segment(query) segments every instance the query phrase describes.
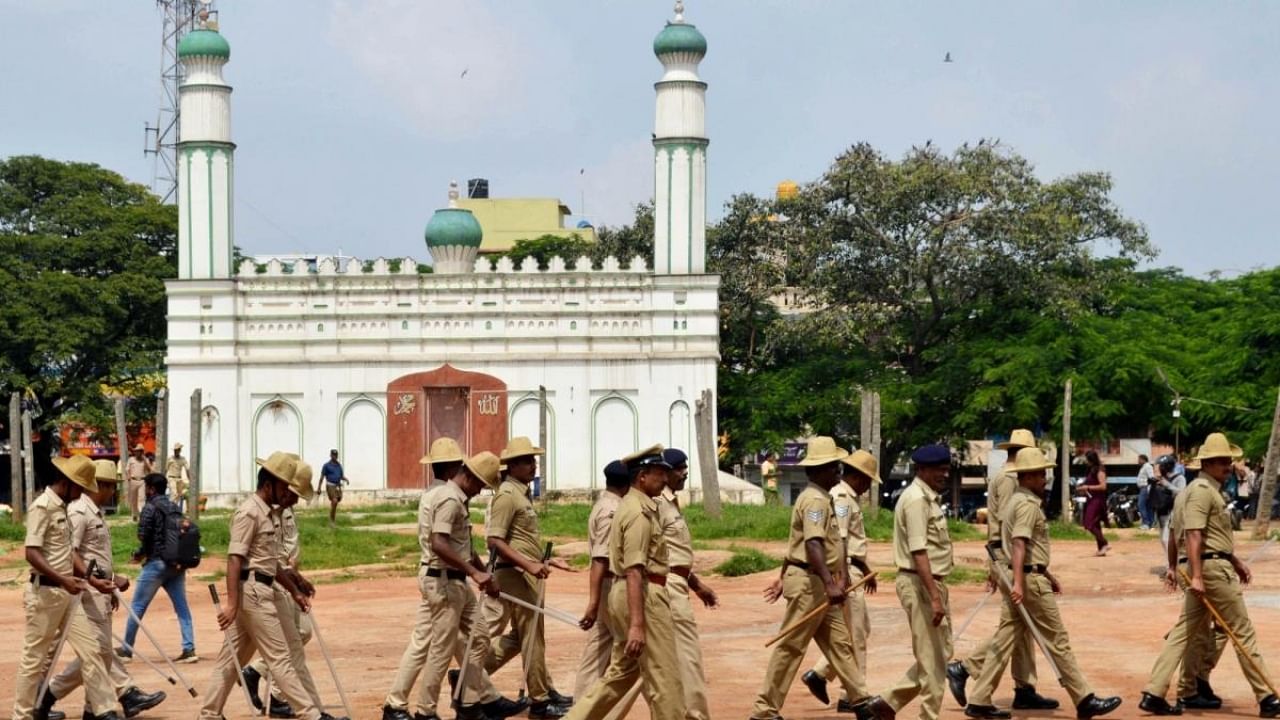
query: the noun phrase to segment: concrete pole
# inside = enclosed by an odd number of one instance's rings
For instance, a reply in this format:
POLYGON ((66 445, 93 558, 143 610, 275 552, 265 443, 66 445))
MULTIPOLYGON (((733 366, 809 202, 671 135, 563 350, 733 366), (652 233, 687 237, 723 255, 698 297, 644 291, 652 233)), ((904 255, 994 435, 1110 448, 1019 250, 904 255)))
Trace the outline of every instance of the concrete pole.
POLYGON ((35 485, 34 470, 35 460, 32 442, 33 431, 31 414, 29 410, 23 410, 21 418, 21 428, 22 434, 21 445, 24 461, 23 465, 25 485, 25 492, 24 499, 28 503, 35 499, 35 485))
POLYGON ((1060 476, 1058 480, 1062 505, 1062 519, 1069 524, 1072 520, 1073 510, 1070 482, 1071 435, 1072 381, 1069 377, 1066 382, 1064 392, 1063 427, 1060 468, 1060 476))
POLYGON ((1278 395, 1265 462, 1262 472, 1263 476, 1256 501, 1257 505, 1256 520, 1253 537, 1257 539, 1266 539, 1270 529, 1271 509, 1276 490, 1278 474, 1280 470, 1280 393, 1278 395))
POLYGON ((695 422, 697 445, 697 455, 699 462, 704 508, 710 518, 720 518, 722 511, 718 480, 718 466, 717 457, 718 443, 714 430, 714 419, 715 407, 711 389, 704 389, 696 403, 695 422))
POLYGON ((202 391, 198 388, 193 391, 190 400, 190 414, 188 460, 190 468, 190 479, 187 502, 188 513, 193 520, 198 522, 200 513, 199 504, 202 483, 201 468, 202 391))
MULTIPOLYGON (((540 385, 538 390, 539 408, 539 435, 538 446, 546 450, 548 446, 548 409, 545 386, 540 385)), ((541 464, 541 492, 545 494, 551 488, 551 463, 545 462, 547 458, 544 454, 544 460, 541 464)))
MULTIPOLYGON (((871 424, 871 441, 869 450, 875 458, 880 469, 881 478, 885 478, 888 474, 887 469, 883 467, 882 456, 881 417, 881 394, 877 391, 872 391, 871 396, 872 405, 871 424)), ((879 489, 875 488, 871 495, 871 510, 876 513, 880 506, 880 498, 879 489)))
MULTIPOLYGON (((124 460, 129 456, 130 450, 127 434, 125 407, 125 398, 121 395, 114 398, 114 411, 118 450, 122 468, 125 467, 124 460)), ((122 499, 127 503, 128 481, 126 477, 122 482, 116 483, 116 504, 118 509, 122 499)), ((145 491, 140 489, 139 510, 145 498, 145 491)))
POLYGON ((27 499, 23 496, 22 465, 22 418, 20 396, 19 392, 12 392, 9 407, 10 459, 11 477, 10 487, 12 512, 11 517, 15 523, 19 523, 23 520, 27 499))
POLYGON ((167 392, 165 388, 161 388, 157 393, 155 421, 155 432, 157 452, 157 458, 159 465, 157 472, 166 473, 169 454, 169 443, 167 423, 167 392))

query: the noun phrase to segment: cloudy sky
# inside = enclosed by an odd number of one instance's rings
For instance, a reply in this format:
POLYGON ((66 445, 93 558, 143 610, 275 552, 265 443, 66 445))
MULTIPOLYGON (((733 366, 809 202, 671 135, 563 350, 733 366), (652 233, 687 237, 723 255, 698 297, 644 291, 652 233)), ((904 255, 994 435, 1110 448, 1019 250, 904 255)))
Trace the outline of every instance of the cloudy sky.
MULTIPOLYGON (((780 179, 811 180, 846 146, 865 139, 893 157, 928 140, 947 148, 983 137, 998 138, 1032 160, 1045 179, 1079 171, 1108 170, 1116 180, 1115 198, 1131 216, 1145 223, 1162 254, 1155 265, 1176 265, 1196 274, 1280 265, 1280 242, 1272 215, 1280 180, 1280 92, 1280 2, 851 2, 796 0, 689 0, 687 15, 707 36, 711 217, 736 192, 769 193, 780 179)), ((494 196, 557 196, 598 224, 629 220, 632 205, 651 197, 652 84, 661 74, 650 43, 672 11, 665 0, 470 0, 463 2, 416 0, 218 0, 222 30, 232 46, 233 131, 237 149, 237 241, 248 253, 345 250, 360 257, 426 255, 420 233, 432 210, 444 203, 448 180, 487 176, 494 196)), ((99 163, 143 183, 152 181, 153 163, 142 154, 144 121, 155 121, 160 95, 160 13, 148 0, 0 0, 0 156, 25 153, 99 163)))

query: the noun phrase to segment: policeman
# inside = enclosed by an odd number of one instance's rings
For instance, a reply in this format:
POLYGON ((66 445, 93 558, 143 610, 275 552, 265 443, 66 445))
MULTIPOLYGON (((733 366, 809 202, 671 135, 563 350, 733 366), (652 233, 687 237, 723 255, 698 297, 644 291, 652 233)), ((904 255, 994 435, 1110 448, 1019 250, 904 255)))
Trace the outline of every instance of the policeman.
POLYGON ((17 669, 12 716, 13 720, 31 720, 35 714, 36 694, 52 660, 52 650, 60 632, 65 632, 67 642, 80 660, 87 701, 86 713, 100 720, 118 720, 120 710, 113 684, 104 665, 97 632, 87 620, 82 603, 76 596, 87 591, 110 593, 113 587, 109 581, 95 578, 84 579, 87 568, 73 550, 67 505, 81 497, 84 491, 98 492, 94 463, 85 456, 53 459, 56 472, 52 482, 29 506, 26 520, 25 557, 33 569, 23 594, 26 620, 23 650, 17 669))
MULTIPOLYGON (((519 436, 511 439, 499 458, 507 467, 508 478, 501 484, 491 502, 486 533, 489 548, 498 553, 497 578, 501 591, 532 604, 540 602, 539 581, 544 581, 552 568, 570 570, 569 566, 557 558, 542 563, 542 539, 528 489, 538 472, 538 457, 546 453, 543 449, 533 446, 527 437, 519 436)), ((562 717, 574 699, 561 695, 554 689, 545 661, 544 627, 541 614, 513 605, 509 610, 513 632, 493 639, 485 670, 492 674, 513 658, 517 649, 523 660, 530 701, 529 716, 532 720, 562 717)), ((494 626, 490 625, 490 635, 494 634, 494 626)))
POLYGON ((966 716, 974 718, 1009 718, 1012 714, 991 705, 991 695, 1009 660, 1017 634, 1005 626, 1024 623, 1023 615, 1015 606, 1022 605, 1030 622, 1045 642, 1045 646, 1060 674, 1061 682, 1075 705, 1077 718, 1085 719, 1106 714, 1116 709, 1122 703, 1119 697, 1098 698, 1084 678, 1069 645, 1069 640, 1054 595, 1061 592, 1061 585, 1050 571, 1050 546, 1046 520, 1042 507, 1047 479, 1046 471, 1054 466, 1038 448, 1024 448, 1015 457, 1011 468, 1018 476, 1019 489, 1008 499, 1001 519, 1002 545, 1007 551, 1012 568, 996 568, 997 573, 1007 581, 1012 578, 1005 610, 965 710, 966 716))
POLYGON ((602 720, 613 710, 638 679, 649 706, 652 720, 683 720, 685 712, 680 673, 678 669, 670 597, 663 587, 668 583, 669 559, 655 500, 666 486, 670 466, 663 457, 661 444, 622 458, 632 478, 630 489, 619 505, 610 535, 610 571, 620 579, 612 585, 608 602, 610 621, 620 632, 615 638, 609 667, 602 677, 566 715, 567 720, 602 720))
POLYGON ((1205 602, 1212 605, 1225 622, 1224 629, 1237 638, 1244 649, 1236 648, 1240 666, 1260 705, 1260 717, 1269 718, 1280 717, 1280 700, 1269 689, 1265 662, 1257 649, 1257 639, 1242 596, 1241 585, 1250 582, 1252 575, 1246 564, 1234 554, 1234 541, 1229 517, 1220 486, 1231 473, 1232 458, 1238 451, 1221 432, 1208 435, 1196 457, 1202 465, 1199 477, 1184 491, 1188 496, 1182 514, 1191 591, 1184 596, 1184 608, 1189 636, 1194 641, 1210 630, 1205 602))
POLYGON ((815 641, 832 664, 856 713, 861 717, 865 715, 868 696, 864 680, 859 680, 850 633, 843 610, 848 585, 847 560, 830 491, 839 482, 842 459, 849 455, 829 437, 819 436, 810 441, 806 457, 798 464, 804 468, 809 482, 795 502, 791 516, 789 547, 780 576, 766 591, 766 599, 773 603, 781 594, 787 602, 783 626, 788 627, 815 608, 829 602, 830 607, 816 619, 788 635, 775 645, 771 654, 762 687, 750 716, 756 720, 774 720, 780 717, 779 713, 810 641, 815 641))
POLYGON ((952 639, 947 588, 943 581, 953 566, 952 546, 939 494, 949 475, 951 462, 950 449, 944 445, 927 445, 916 449, 911 458, 916 467, 916 477, 900 495, 894 511, 894 559, 899 572, 895 582, 897 594, 907 618, 915 662, 903 677, 881 697, 872 698, 868 706, 871 714, 878 718, 890 718, 919 695, 922 720, 937 720, 941 706, 946 663, 952 652, 952 639))
MULTIPOLYGON (((1012 469, 1012 460, 1021 449, 1036 447, 1035 438, 1031 430, 1020 428, 1012 431, 1009 440, 998 444, 998 448, 1008 451, 1005 467, 989 482, 987 502, 988 550, 992 563, 1008 564, 1008 557, 1003 547, 1000 519, 1008 500, 1018 488, 1018 479, 1012 469)), ((1039 695, 1035 688, 1037 680, 1035 658, 1032 638, 1021 624, 1012 623, 998 626, 1016 634, 1012 652, 1012 676, 1015 684, 1014 709, 1055 709, 1059 707, 1059 701, 1039 695)), ((983 661, 996 638, 993 636, 976 647, 965 660, 950 662, 947 667, 948 683, 953 697, 961 707, 967 703, 965 687, 967 680, 980 674, 983 661)), ((993 568, 988 580, 1007 596, 1007 591, 996 582, 993 568)))
POLYGON ((589 634, 581 653, 575 685, 574 696, 581 697, 603 674, 608 666, 616 631, 608 620, 607 607, 602 609, 602 602, 607 606, 607 600, 615 578, 609 567, 609 538, 616 510, 630 486, 630 475, 621 460, 614 460, 604 467, 605 490, 599 496, 593 506, 588 519, 588 552, 591 558, 588 605, 579 624, 589 634))
MULTIPOLYGON (((831 496, 849 564, 848 570, 850 582, 854 583, 872 574, 867 562, 867 542, 860 498, 881 481, 878 475, 878 462, 873 455, 865 450, 858 450, 842 460, 842 479, 832 489, 831 496)), ((849 595, 846 605, 855 661, 855 677, 861 679, 860 685, 865 685, 865 671, 867 667, 867 639, 871 630, 863 589, 849 595)), ((824 655, 801 679, 816 698, 825 705, 830 702, 826 684, 836 677, 834 669, 824 655)), ((838 712, 854 712, 853 703, 845 696, 838 703, 838 712)), ((873 576, 865 585, 865 593, 876 593, 877 581, 873 576)))
POLYGON ((291 508, 302 497, 310 498, 313 493, 309 485, 305 490, 293 484, 297 462, 285 452, 274 452, 265 460, 258 459, 257 491, 238 507, 231 522, 228 550, 226 598, 217 622, 228 638, 222 646, 200 716, 204 720, 220 720, 227 697, 238 680, 236 667, 250 661, 255 651, 261 652, 271 676, 284 698, 303 720, 320 720, 321 712, 295 672, 282 625, 289 618, 282 618, 277 609, 274 586, 280 583, 304 613, 310 609, 310 598, 294 582, 292 575, 281 568, 281 518, 271 507, 291 508))
MULTIPOLYGON (((113 573, 111 538, 101 506, 110 501, 115 492, 118 479, 115 463, 107 459, 93 462, 98 489, 95 493, 86 492, 67 506, 73 548, 85 564, 96 561, 97 577, 111 583, 114 589, 124 592, 129 588, 129 578, 113 573)), ((134 683, 126 668, 113 652, 112 613, 118 603, 115 593, 85 592, 79 596, 86 617, 97 634, 101 657, 126 718, 131 718, 146 710, 158 705, 167 698, 164 692, 144 693, 134 683)), ((41 712, 48 713, 56 699, 64 698, 82 683, 81 661, 77 658, 49 683, 48 691, 42 701, 41 712)))

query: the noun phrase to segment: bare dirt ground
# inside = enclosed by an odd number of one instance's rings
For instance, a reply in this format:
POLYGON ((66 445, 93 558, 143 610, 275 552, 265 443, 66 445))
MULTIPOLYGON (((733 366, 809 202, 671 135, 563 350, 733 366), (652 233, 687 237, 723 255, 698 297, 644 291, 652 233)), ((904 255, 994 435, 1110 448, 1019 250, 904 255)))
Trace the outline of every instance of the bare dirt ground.
MULTIPOLYGON (((1109 558, 1094 558, 1092 542, 1056 542, 1053 567, 1066 586, 1060 602, 1081 667, 1099 693, 1122 695, 1126 704, 1111 717, 1138 718, 1137 701, 1165 632, 1177 618, 1180 599, 1163 592, 1152 570, 1162 564, 1160 542, 1148 533, 1140 537, 1123 530, 1109 558)), ((320 587, 316 613, 356 715, 360 720, 378 718, 380 705, 411 629, 418 594, 413 578, 373 576, 320 587)), ((698 609, 713 717, 745 719, 748 715, 768 658, 763 644, 778 629, 783 607, 763 603, 758 594, 773 573, 739 578, 709 578, 721 597, 721 610, 698 609)), ((873 692, 895 681, 911 662, 906 625, 890 583, 883 583, 881 592, 869 598, 872 627, 868 675, 873 692)), ((1245 595, 1264 650, 1276 668, 1280 636, 1280 547, 1272 547, 1254 563, 1256 581, 1245 595)), ((0 589, 0 714, 11 708, 14 675, 21 646, 23 619, 20 586, 0 585, 0 589)), ((202 584, 189 583, 188 593, 195 618, 199 664, 179 666, 203 697, 221 640, 209 595, 202 584)), ((571 693, 582 642, 579 630, 552 622, 547 625, 548 662, 559 690, 571 693)), ((1230 650, 1215 675, 1214 684, 1227 703, 1216 716, 1256 717, 1257 707, 1230 650)), ((142 718, 194 718, 199 702, 166 684, 138 660, 129 666, 144 689, 168 689, 170 699, 142 718)), ((585 573, 558 573, 550 579, 547 603, 577 613, 585 606, 585 573)), ((178 628, 167 599, 160 593, 146 619, 171 654, 179 651, 178 628)), ((820 706, 798 681, 792 687, 784 713, 789 720, 836 717, 834 711, 820 706)), ((957 644, 957 655, 963 655, 994 629, 999 613, 997 600, 990 601, 957 644)), ((985 593, 981 585, 952 588, 953 625, 958 626, 985 593)), ((338 705, 337 695, 315 642, 308 649, 311 667, 326 701, 338 705)), ((514 663, 493 677, 500 690, 514 697, 521 683, 514 663)), ((1069 704, 1043 659, 1039 660, 1040 690, 1069 704)), ((957 557, 966 564, 979 566, 983 555, 980 543, 958 544, 957 557)), ((225 709, 228 719, 250 715, 241 696, 232 694, 225 709)), ((77 692, 58 705, 72 717, 80 717, 83 693, 77 692)), ((888 545, 874 544, 871 549, 874 566, 890 566, 888 545)), ((1013 694, 1007 676, 995 700, 1006 707, 1013 694)), ((1247 558, 1259 545, 1240 536, 1237 552, 1247 558)), ((948 698, 942 715, 946 718, 963 718, 963 712, 948 698)), ((1074 710, 1066 707, 1047 717, 1074 718, 1074 710)), ((640 703, 630 717, 647 718, 647 709, 640 703)), ((817 650, 811 647, 805 666, 817 659, 817 650)), ((123 633, 123 619, 118 615, 116 630, 123 633)), ((917 717, 914 705, 902 717, 917 717)))

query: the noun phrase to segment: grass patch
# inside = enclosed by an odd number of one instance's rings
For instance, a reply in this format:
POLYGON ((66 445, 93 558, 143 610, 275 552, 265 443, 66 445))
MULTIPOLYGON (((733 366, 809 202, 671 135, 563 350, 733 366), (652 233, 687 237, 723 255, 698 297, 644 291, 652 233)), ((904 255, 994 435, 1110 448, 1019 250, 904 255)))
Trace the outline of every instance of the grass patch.
MULTIPOLYGON (((864 524, 868 540, 887 542, 892 540, 894 519, 892 510, 885 508, 880 508, 875 512, 867 511, 864 515, 864 524)), ((985 531, 965 521, 949 517, 947 521, 949 534, 952 541, 982 540, 986 538, 985 531)))
POLYGON ((591 563, 591 557, 589 553, 579 553, 570 558, 568 562, 571 567, 578 569, 585 569, 589 567, 591 563))
MULTIPOLYGON (((1052 540, 1093 540, 1093 535, 1082 526, 1074 523, 1070 523, 1059 520, 1049 522, 1049 534, 1052 540)), ((1109 541, 1114 541, 1118 539, 1118 534, 1104 530, 1104 538, 1109 541)))
POLYGON ((25 542, 25 525, 13 522, 11 517, 7 516, 3 521, 0 521, 0 541, 19 543, 25 542))
POLYGON ((736 577, 763 572, 780 567, 781 561, 760 551, 750 548, 741 548, 731 547, 734 553, 731 557, 714 568, 717 574, 727 577, 736 577))
POLYGON ((772 505, 725 505, 720 519, 710 518, 701 504, 694 504, 684 509, 684 514, 694 540, 743 539, 773 541, 788 539, 792 508, 772 505))
POLYGON ((585 540, 587 536, 587 527, 591 506, 583 503, 572 504, 541 504, 536 507, 538 514, 538 524, 542 534, 548 538, 571 538, 577 540, 585 540))
POLYGON ((944 581, 946 585, 951 586, 978 584, 982 584, 986 582, 988 574, 988 570, 964 566, 957 566, 952 569, 951 573, 947 575, 944 581))

